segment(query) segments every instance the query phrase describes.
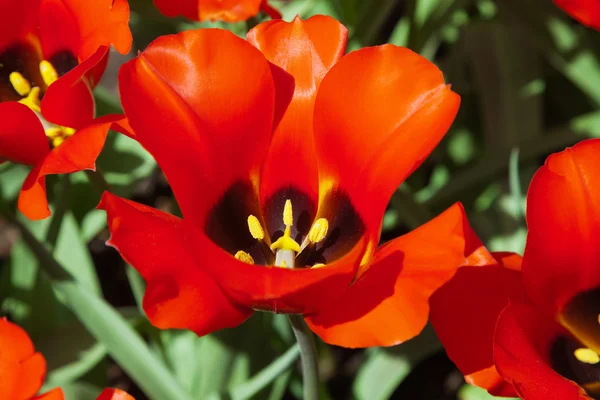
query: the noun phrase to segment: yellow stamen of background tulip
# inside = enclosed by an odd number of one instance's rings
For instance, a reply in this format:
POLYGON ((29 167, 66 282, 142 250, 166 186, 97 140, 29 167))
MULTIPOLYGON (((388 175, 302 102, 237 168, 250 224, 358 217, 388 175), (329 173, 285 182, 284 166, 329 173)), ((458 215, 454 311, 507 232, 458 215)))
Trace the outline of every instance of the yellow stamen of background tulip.
POLYGON ((23 104, 30 108, 32 110, 38 113, 42 112, 41 111, 40 106, 40 98, 39 100, 40 92, 40 88, 38 87, 34 87, 28 92, 27 96, 20 100, 19 103, 23 104))
POLYGON ((594 365, 600 363, 600 356, 594 350, 587 348, 579 348, 574 351, 574 354, 577 359, 581 362, 594 365))
POLYGON ((254 264, 254 260, 252 256, 248 253, 240 250, 241 251, 235 252, 237 253, 233 256, 238 260, 248 264, 254 264))
POLYGON ((23 97, 28 95, 31 90, 31 86, 28 80, 20 73, 15 71, 16 72, 11 72, 9 76, 9 80, 12 86, 19 95, 23 97))
POLYGON ((45 60, 42 60, 39 65, 39 69, 43 80, 46 85, 49 86, 53 83, 58 79, 58 74, 54 67, 53 67, 51 63, 45 60))

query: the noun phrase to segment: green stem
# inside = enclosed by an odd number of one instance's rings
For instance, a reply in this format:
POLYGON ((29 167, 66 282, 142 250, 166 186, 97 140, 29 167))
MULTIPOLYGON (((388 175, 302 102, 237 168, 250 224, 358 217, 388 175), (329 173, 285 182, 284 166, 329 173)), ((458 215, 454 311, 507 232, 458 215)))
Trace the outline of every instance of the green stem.
POLYGON ((303 400, 319 400, 319 388, 318 367, 316 346, 313 334, 308 327, 301 315, 288 315, 296 339, 300 347, 300 351, 302 364, 303 384, 303 400))
POLYGON ((101 169, 97 168, 95 171, 89 170, 85 170, 85 172, 89 181, 95 189, 102 193, 105 191, 111 191, 112 189, 110 185, 106 179, 101 169))

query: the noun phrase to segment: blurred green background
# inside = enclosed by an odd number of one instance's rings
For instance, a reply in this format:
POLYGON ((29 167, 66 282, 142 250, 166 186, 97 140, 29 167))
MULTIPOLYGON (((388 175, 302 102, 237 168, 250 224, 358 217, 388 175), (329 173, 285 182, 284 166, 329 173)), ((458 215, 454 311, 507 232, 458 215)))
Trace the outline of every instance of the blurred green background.
MULTIPOLYGON (((589 137, 600 136, 600 34, 575 23, 549 0, 305 0, 270 1, 289 21, 297 14, 305 18, 315 14, 328 14, 340 20, 349 30, 349 50, 386 43, 407 46, 437 64, 462 100, 461 110, 450 132, 429 158, 394 194, 385 216, 382 241, 386 241, 419 226, 455 202, 463 201, 474 229, 492 250, 523 252, 526 233, 524 217, 526 186, 547 155, 589 137)), ((301 399, 298 353, 285 316, 259 312, 240 327, 199 338, 187 331, 158 331, 147 322, 140 307, 144 284, 138 274, 123 262, 117 253, 103 244, 108 237, 104 212, 95 210, 100 195, 83 172, 66 177, 53 177, 47 181, 55 216, 43 222, 31 222, 17 215, 20 227, 0 220, 0 312, 26 329, 48 361, 47 388, 62 386, 68 399, 92 400, 106 385, 119 386, 141 399, 301 399), (47 244, 53 256, 72 272, 81 290, 51 276, 44 267, 44 249, 35 249, 33 236, 47 244)), ((429 326, 420 337, 396 347, 350 350, 319 344, 323 399, 375 400, 392 398, 438 400, 450 399, 473 400, 493 398, 484 391, 468 386, 447 357, 429 326)), ((115 192, 172 213, 178 209, 166 182, 152 159, 133 140, 112 133, 98 163, 115 192)), ((131 0, 134 54, 160 35, 198 27, 222 27, 242 36, 262 18, 234 24, 200 23, 162 17, 149 0, 131 0)), ((120 111, 115 73, 126 57, 115 56, 96 93, 99 113, 120 111)), ((0 193, 5 203, 13 204, 28 169, 8 163, 0 166, 0 193)))

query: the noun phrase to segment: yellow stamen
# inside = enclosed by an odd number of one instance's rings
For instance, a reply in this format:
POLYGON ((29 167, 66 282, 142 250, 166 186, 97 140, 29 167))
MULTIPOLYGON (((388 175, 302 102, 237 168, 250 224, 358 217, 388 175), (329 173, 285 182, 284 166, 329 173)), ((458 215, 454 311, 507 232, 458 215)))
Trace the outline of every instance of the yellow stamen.
POLYGON ((287 263, 284 259, 279 266, 278 264, 279 267, 283 268, 287 268, 287 263))
POLYGON ((11 72, 9 76, 9 80, 12 86, 19 95, 23 97, 30 93, 31 89, 31 85, 24 77, 21 73, 14 71, 16 72, 11 72))
POLYGON ((594 365, 600 363, 600 356, 594 350, 587 348, 579 348, 574 351, 574 354, 577 359, 581 362, 594 365))
POLYGON ((249 215, 247 220, 250 233, 253 238, 259 240, 263 240, 264 238, 264 231, 257 217, 253 215, 249 215))
POLYGON ((53 67, 51 63, 46 60, 42 60, 39 65, 39 69, 43 80, 46 85, 49 86, 53 83, 58 79, 58 74, 54 67, 53 67))
POLYGON ((40 88, 38 87, 34 87, 28 92, 27 97, 25 97, 18 102, 27 106, 31 109, 36 112, 41 112, 40 105, 39 95, 40 93, 40 88))
POLYGON ((233 256, 238 260, 248 264, 254 264, 254 260, 252 256, 248 253, 240 250, 241 251, 235 252, 237 253, 233 256))
POLYGON ((292 205, 291 200, 287 199, 284 206, 283 217, 284 226, 289 227, 293 225, 293 216, 292 205))
POLYGON ((75 129, 66 127, 56 126, 52 126, 54 127, 47 128, 45 131, 46 136, 50 139, 53 148, 60 146, 64 141, 70 137, 75 133, 75 129))
POLYGON ((308 240, 312 243, 317 243, 323 240, 327 234, 329 226, 327 219, 323 218, 319 218, 313 225, 310 230, 308 234, 308 240))
POLYGON ((320 268, 325 266, 325 264, 321 263, 317 263, 315 264, 310 268, 320 268))

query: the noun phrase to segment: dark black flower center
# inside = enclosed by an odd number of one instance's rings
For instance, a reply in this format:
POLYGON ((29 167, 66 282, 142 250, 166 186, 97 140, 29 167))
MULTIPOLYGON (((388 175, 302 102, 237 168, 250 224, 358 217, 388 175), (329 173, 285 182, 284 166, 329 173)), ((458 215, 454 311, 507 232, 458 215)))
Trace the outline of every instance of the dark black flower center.
POLYGON ((332 191, 324 198, 320 208, 304 193, 293 187, 282 188, 260 205, 258 197, 249 182, 236 182, 224 194, 209 214, 205 229, 207 236, 229 253, 242 261, 263 265, 273 265, 298 268, 307 267, 320 267, 345 255, 358 241, 364 232, 364 223, 352 205, 347 195, 340 191, 332 191))

